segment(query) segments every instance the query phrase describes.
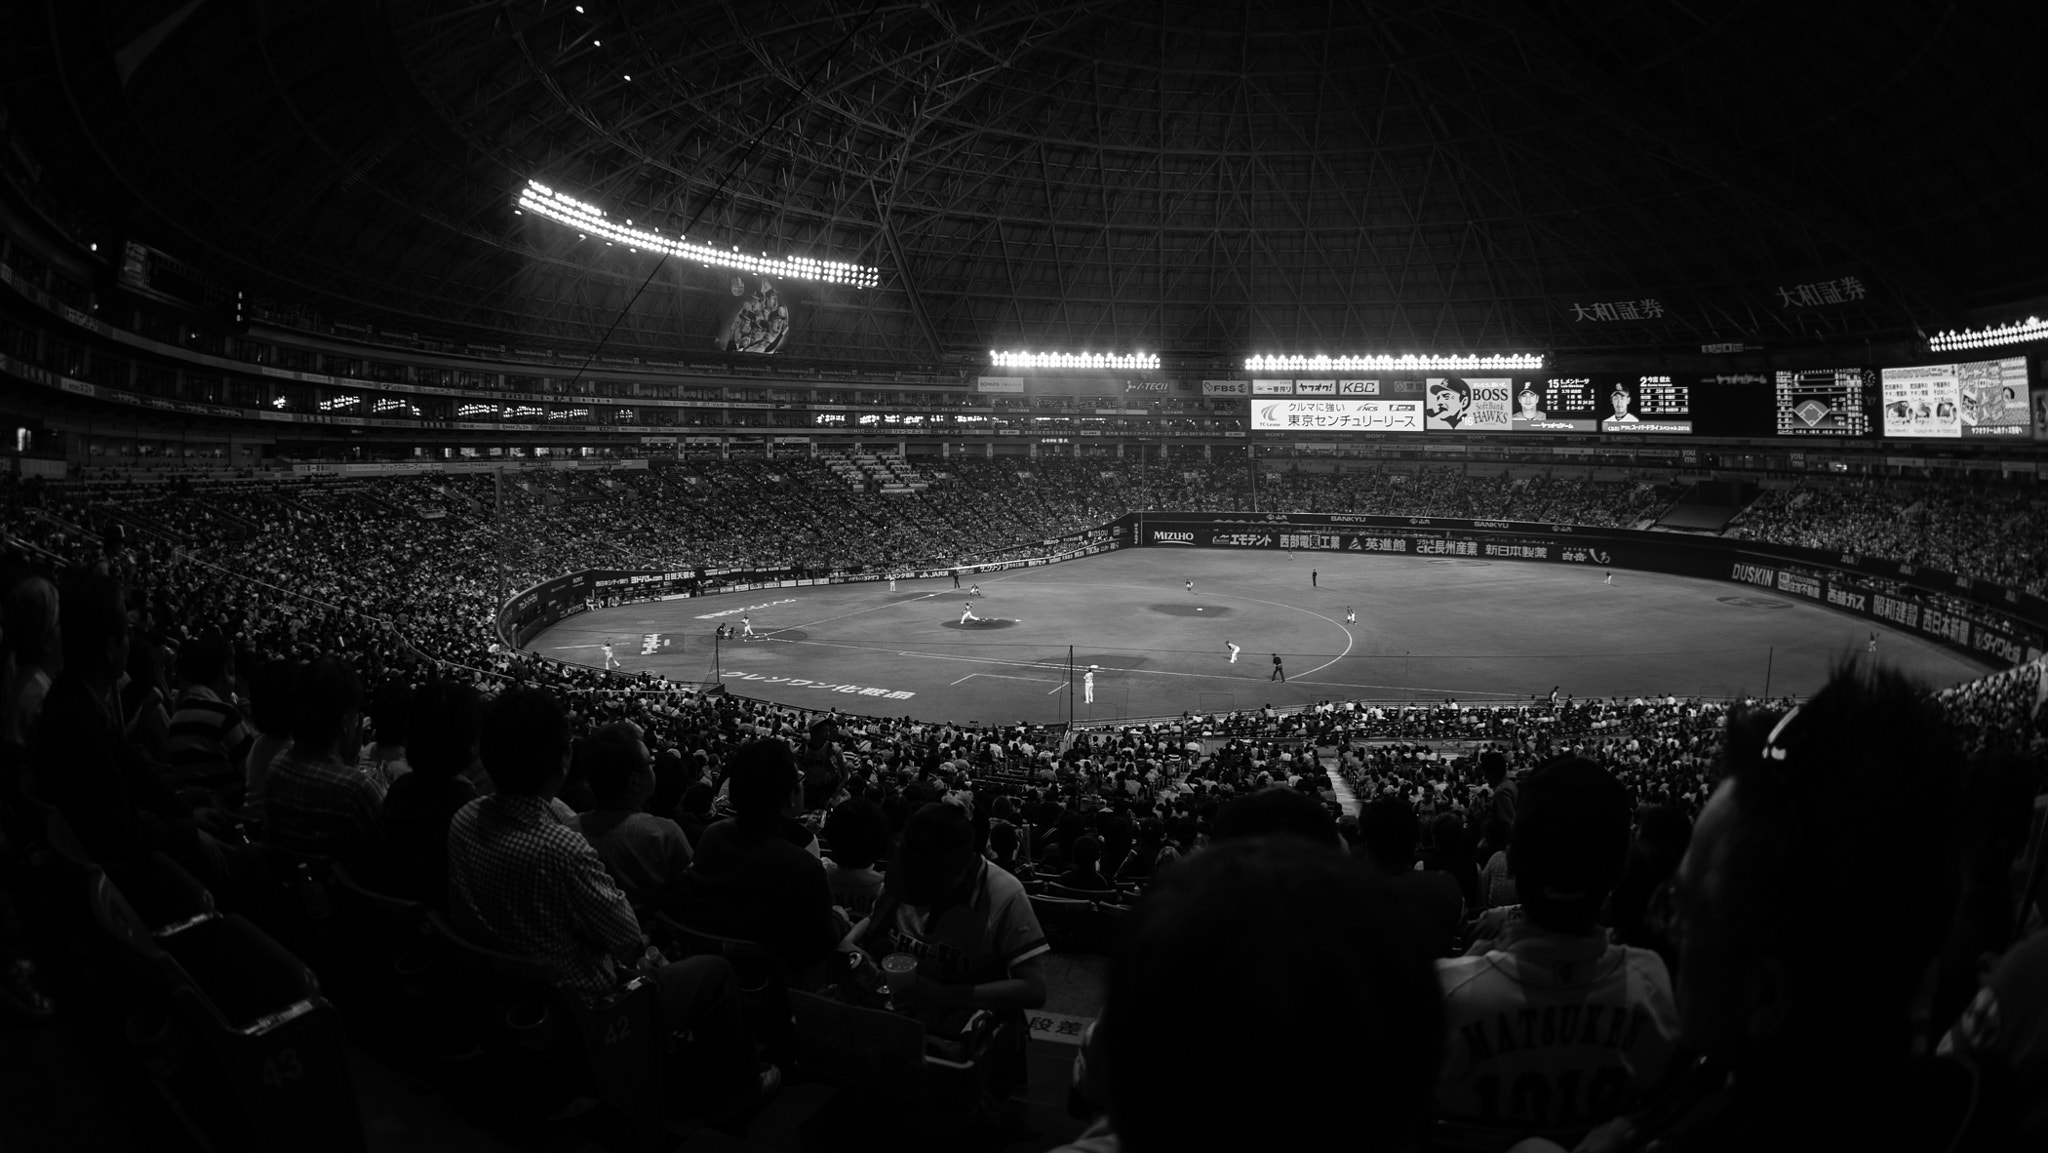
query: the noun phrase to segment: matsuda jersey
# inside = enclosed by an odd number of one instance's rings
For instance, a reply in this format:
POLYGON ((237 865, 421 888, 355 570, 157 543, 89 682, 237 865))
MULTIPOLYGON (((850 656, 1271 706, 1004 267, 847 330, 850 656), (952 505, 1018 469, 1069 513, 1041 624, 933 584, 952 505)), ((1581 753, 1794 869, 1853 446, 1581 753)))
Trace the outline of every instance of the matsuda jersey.
POLYGON ((1437 961, 1448 1029, 1445 1065, 1436 1096, 1439 1114, 1458 1121, 1546 1130, 1588 1126, 1613 1118, 1662 1082, 1673 1067, 1678 1018, 1667 968, 1653 951, 1607 944, 1604 932, 1584 937, 1536 930, 1525 922, 1487 953, 1437 961))

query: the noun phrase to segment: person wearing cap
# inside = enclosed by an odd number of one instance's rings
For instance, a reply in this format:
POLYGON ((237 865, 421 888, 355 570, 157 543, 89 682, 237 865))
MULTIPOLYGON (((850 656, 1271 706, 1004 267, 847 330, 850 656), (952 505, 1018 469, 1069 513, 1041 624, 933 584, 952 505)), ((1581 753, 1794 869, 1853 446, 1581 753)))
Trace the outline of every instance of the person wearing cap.
POLYGON ((977 851, 971 815, 954 806, 936 802, 921 807, 904 826, 875 911, 852 930, 846 942, 877 960, 896 952, 917 957, 916 979, 895 997, 899 1005, 935 1030, 957 1025, 974 1010, 987 1010, 999 1018, 997 1037, 990 1042, 988 1087, 999 1097, 1025 1083, 1024 1043, 1028 1035, 1022 1013, 1045 1005, 1046 983, 1040 959, 1051 950, 1021 882, 977 851))
POLYGON ((1611 425, 1621 423, 1637 423, 1640 419, 1629 410, 1634 401, 1634 397, 1623 384, 1617 383, 1610 394, 1611 413, 1606 422, 1611 425))
POLYGON ((1091 665, 1083 676, 1084 703, 1093 704, 1095 688, 1095 672, 1098 666, 1091 665))
POLYGON ((1544 763, 1523 781, 1510 852, 1522 902, 1495 939, 1437 965, 1446 1016, 1446 1055, 1436 1094, 1437 1115, 1450 1127, 1494 1135, 1502 1148, 1522 1137, 1547 1136, 1570 1146, 1606 1113, 1626 1108, 1664 1085, 1674 1067, 1679 1021, 1670 975, 1656 952, 1612 944, 1596 918, 1626 865, 1632 811, 1626 791, 1603 766, 1571 755, 1544 763))
POLYGON ((1513 421, 1520 422, 1541 421, 1547 419, 1547 414, 1542 409, 1542 395, 1537 391, 1532 383, 1526 383, 1518 395, 1519 410, 1511 416, 1513 421))
POLYGON ((1451 377, 1429 380, 1426 391, 1428 399, 1425 425, 1428 430, 1457 430, 1467 416, 1471 397, 1469 384, 1461 378, 1451 377))

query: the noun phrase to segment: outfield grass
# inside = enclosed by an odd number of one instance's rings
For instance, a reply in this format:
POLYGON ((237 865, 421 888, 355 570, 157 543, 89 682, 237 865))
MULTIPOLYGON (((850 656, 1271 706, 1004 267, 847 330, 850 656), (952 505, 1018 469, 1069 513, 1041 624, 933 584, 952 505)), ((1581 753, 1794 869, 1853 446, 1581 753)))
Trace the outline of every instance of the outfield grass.
MULTIPOLYGON (((623 606, 569 617, 528 646, 545 655, 596 666, 607 637, 627 672, 652 671, 680 680, 710 680, 716 670, 735 694, 860 713, 979 723, 1069 720, 1069 645, 1073 651, 1072 712, 1082 721, 1301 704, 1327 699, 1502 701, 1559 691, 1579 697, 1648 694, 1732 696, 1770 691, 1805 693, 1819 686, 1834 658, 1864 651, 1871 626, 1861 619, 1764 591, 1708 580, 1619 571, 1606 586, 1603 570, 1544 564, 1329 554, 1134 549, 1063 564, 985 576, 972 608, 983 622, 959 622, 968 594, 947 579, 861 584, 771 590, 623 606), (744 608, 763 640, 713 643, 712 630, 744 608), (1080 673, 1097 665, 1095 703, 1083 701, 1080 673), (914 695, 894 698, 818 687, 845 685, 914 695), (1269 680, 1276 651, 1284 660, 1288 683, 1269 680), (1234 640, 1244 651, 1233 666, 1224 647, 1234 640)), ((1986 669, 1934 643, 1880 630, 1880 657, 1933 686, 1970 679, 1986 669)))

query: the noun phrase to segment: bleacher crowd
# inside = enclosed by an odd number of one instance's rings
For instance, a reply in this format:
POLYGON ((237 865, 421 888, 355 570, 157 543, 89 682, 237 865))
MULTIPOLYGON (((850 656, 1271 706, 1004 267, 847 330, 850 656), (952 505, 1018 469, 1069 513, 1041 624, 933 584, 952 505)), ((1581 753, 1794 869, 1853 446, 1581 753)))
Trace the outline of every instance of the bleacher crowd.
MULTIPOLYGON (((1377 473, 1261 475, 1234 470, 1064 460, 947 462, 925 494, 854 493, 810 461, 707 462, 601 477, 403 479, 236 487, 0 485, 8 568, 0 585, 7 867, 0 871, 0 1011, 40 1019, 77 1006, 53 994, 27 850, 58 821, 125 889, 175 870, 313 954, 323 948, 302 896, 309 871, 435 912, 449 940, 529 958, 564 993, 595 1005, 642 980, 663 1032, 690 1036, 680 1108, 736 1131, 779 1090, 789 1013, 762 1010, 738 960, 703 941, 747 941, 789 988, 878 996, 981 1057, 980 1120, 996 1125, 1024 1077, 1025 1013, 1046 1002, 1045 953, 1080 939, 1081 908, 1115 919, 1109 1008, 1082 1048, 1073 1101, 1102 1115, 1075 1150, 1321 1147, 1329 1115, 1298 1101, 1314 1078, 1364 1094, 1347 1124, 1366 1147, 1500 1148, 1529 1137, 1571 1148, 2024 1148, 2048 1136, 2048 1003, 2034 892, 2011 878, 2043 767, 2038 663, 1930 697, 1868 668, 1846 669, 1809 702, 1551 698, 1514 706, 1340 702, 1075 733, 821 714, 510 654, 490 635, 499 594, 578 567, 725 564, 884 570, 1025 550, 1138 507, 1298 509, 1629 524, 1661 507, 1656 486, 1377 473), (487 513, 512 505, 523 531, 500 537, 487 513), (1221 1000, 1236 1007, 1222 1025, 1187 1008, 1221 1000), (881 970, 897 954, 915 959, 914 977, 881 970)), ((1818 539, 1840 504, 1775 498, 1746 522, 1773 539, 1818 539)), ((1957 567, 1986 555, 1923 532, 1912 540, 1957 567)))

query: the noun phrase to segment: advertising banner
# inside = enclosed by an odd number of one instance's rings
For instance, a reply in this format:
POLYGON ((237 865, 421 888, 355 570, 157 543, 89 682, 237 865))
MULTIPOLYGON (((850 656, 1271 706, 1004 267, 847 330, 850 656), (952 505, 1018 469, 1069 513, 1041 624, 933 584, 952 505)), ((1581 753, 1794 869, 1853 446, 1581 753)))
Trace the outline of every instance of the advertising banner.
POLYGON ((1513 381, 1503 378, 1434 377, 1425 379, 1426 427, 1431 430, 1470 432, 1510 432, 1510 416, 1513 381))
POLYGON ((1424 426, 1421 401, 1397 400, 1338 400, 1255 401, 1252 406, 1252 429, 1306 432, 1420 432, 1424 426))

